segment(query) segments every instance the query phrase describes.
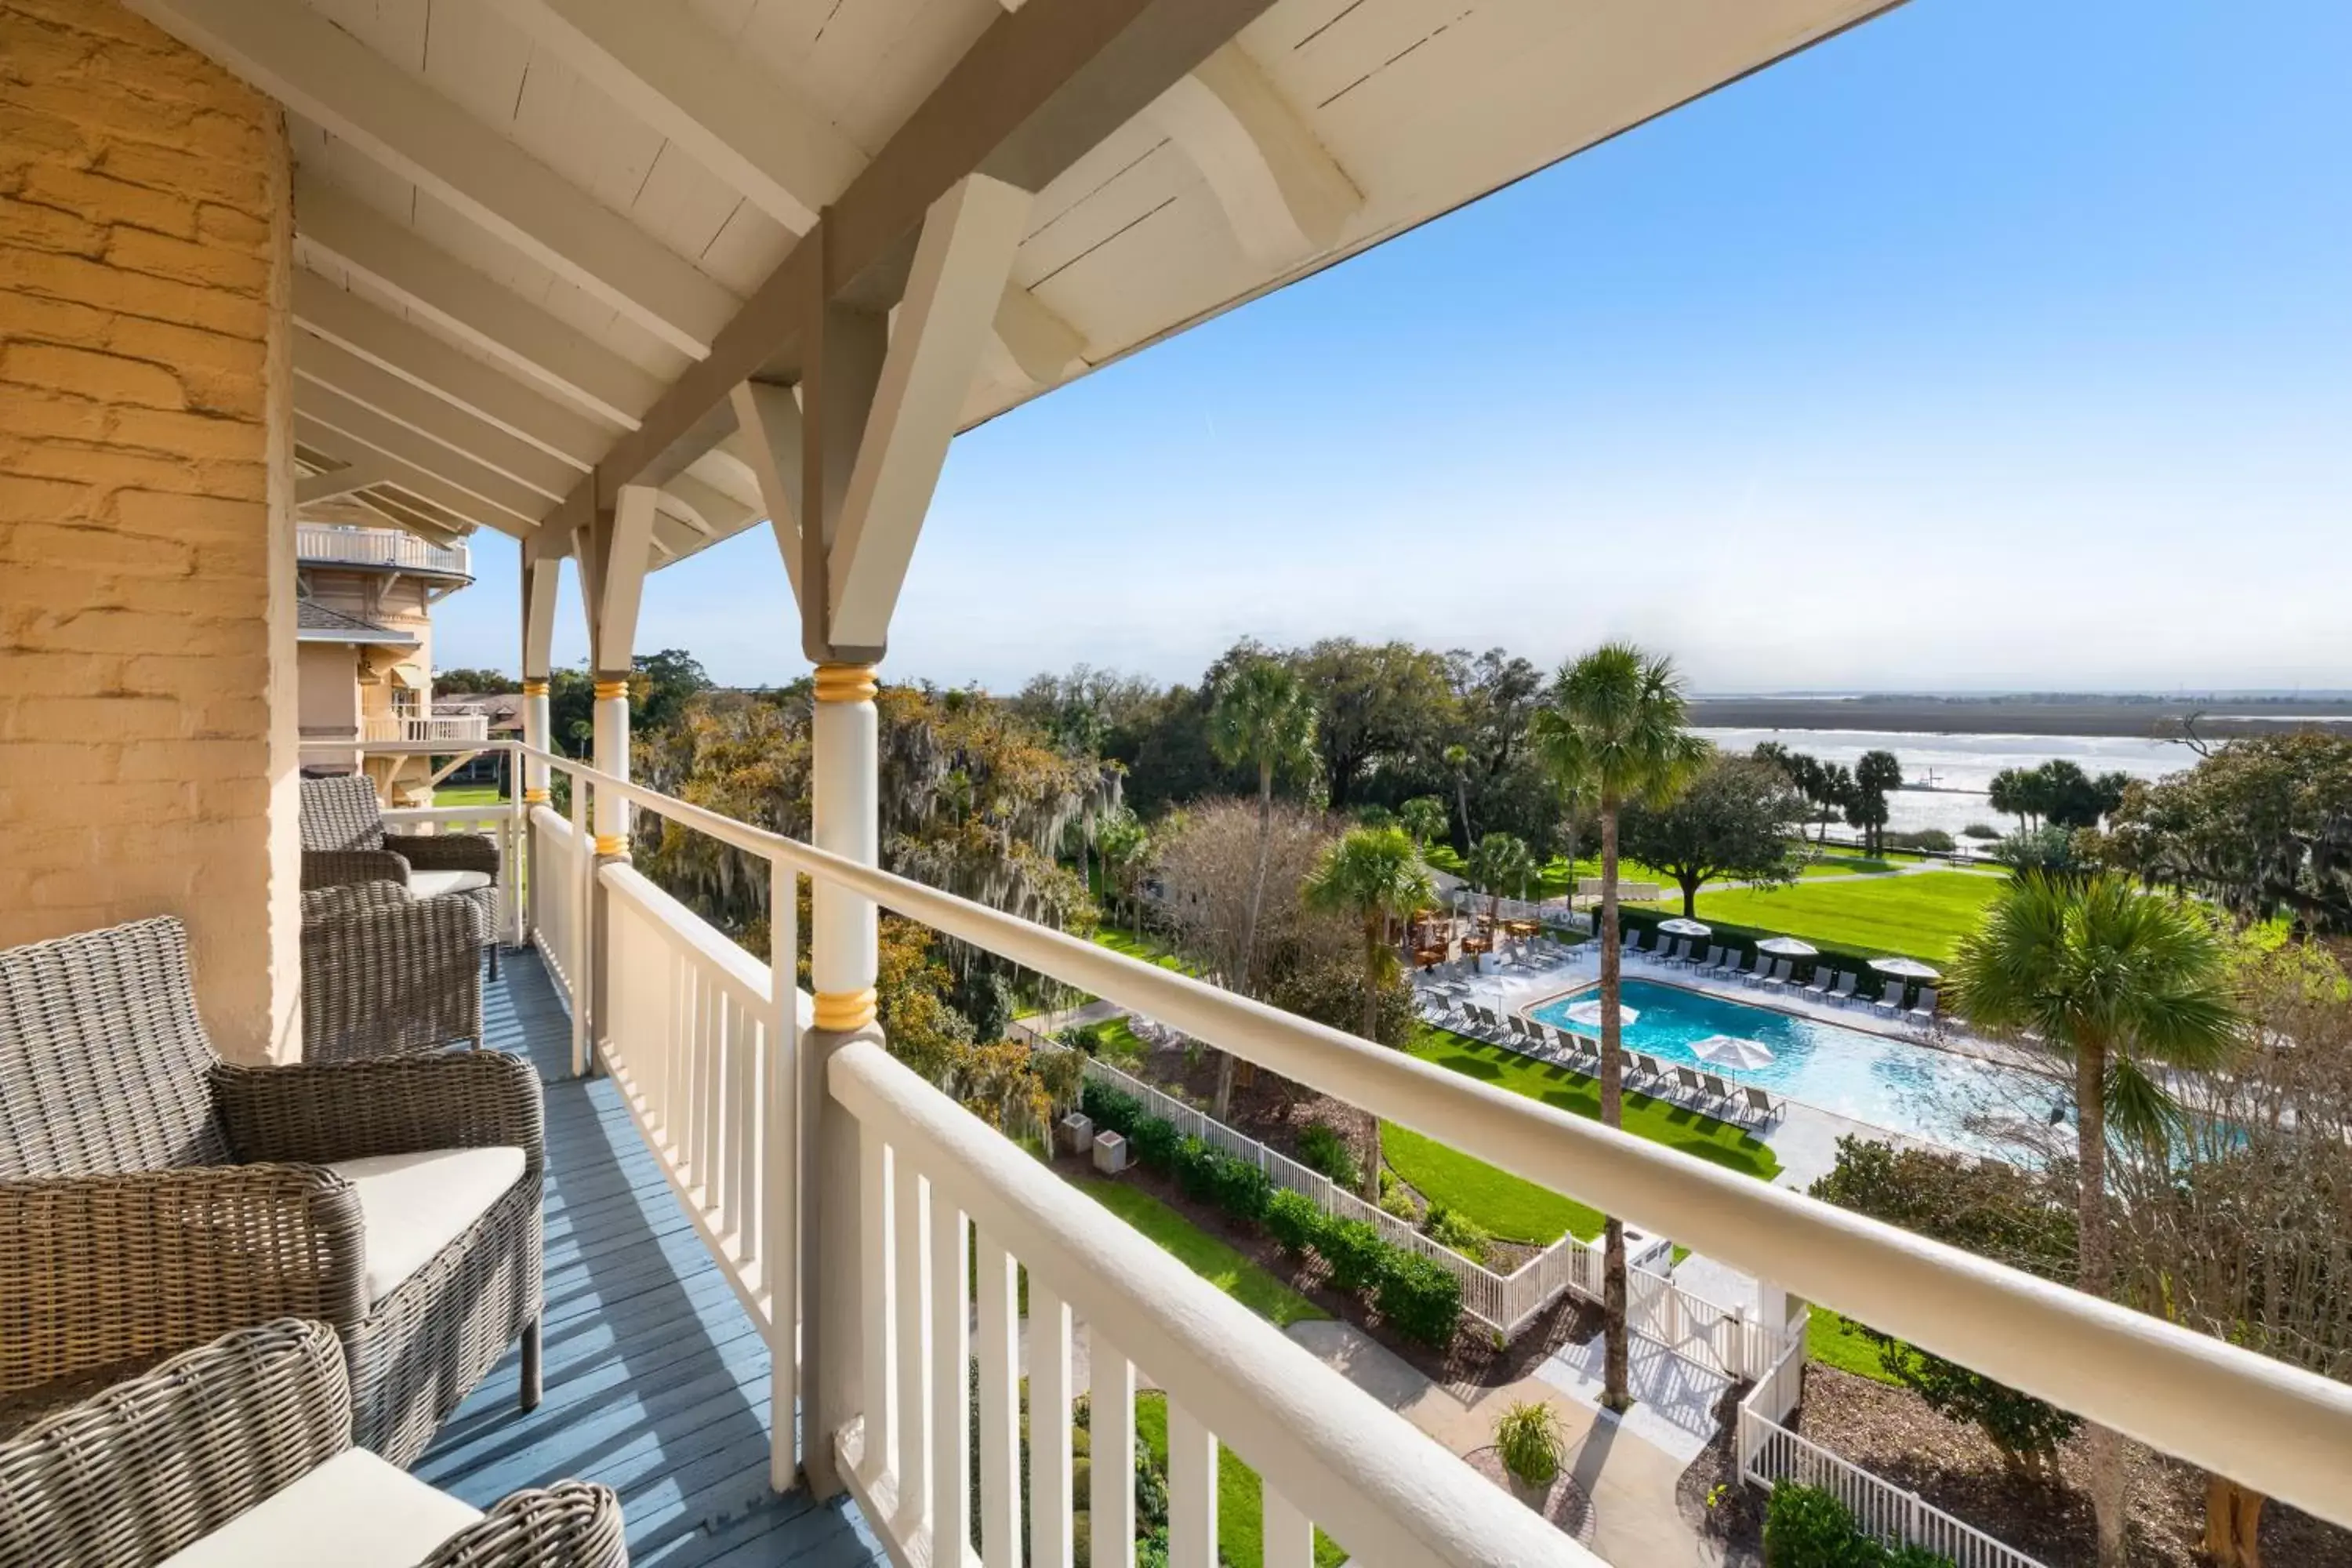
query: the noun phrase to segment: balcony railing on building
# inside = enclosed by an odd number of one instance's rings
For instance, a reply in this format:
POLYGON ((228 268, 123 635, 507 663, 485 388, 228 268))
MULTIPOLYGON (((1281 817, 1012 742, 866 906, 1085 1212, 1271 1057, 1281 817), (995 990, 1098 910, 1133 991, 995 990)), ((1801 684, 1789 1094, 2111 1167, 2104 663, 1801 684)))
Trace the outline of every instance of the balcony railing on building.
POLYGON ((368 744, 450 744, 478 745, 488 741, 488 715, 477 713, 450 715, 376 714, 362 716, 361 741, 368 744))
POLYGON ((435 544, 404 531, 302 523, 297 530, 297 557, 301 564, 334 564, 401 569, 471 578, 470 550, 467 543, 435 544))
MULTIPOLYGON (((899 1563, 972 1559, 940 1542, 999 1542, 1031 1537, 1034 1555, 1062 1562, 1072 1510, 1091 1504, 1093 1540, 1131 1539, 1130 1452, 1139 1379, 1170 1390, 1171 1561, 1214 1562, 1219 1442, 1262 1476, 1267 1563, 1304 1568, 1318 1527, 1364 1563, 1591 1563, 1595 1560, 1336 1371, 1208 1285, 861 1036, 811 1032, 807 998, 775 983, 799 962, 798 879, 876 903, 1391 1119, 1819 1300, 2328 1520, 2352 1523, 2352 1388, 1752 1180, 1234 994, 527 747, 510 748, 533 788, 569 775, 568 816, 541 804, 520 821, 530 933, 572 1017, 574 1066, 608 1071, 699 1236, 771 1345, 774 1479, 847 1487, 899 1563), (715 839, 761 868, 773 912, 764 963, 596 842, 627 844, 632 810, 715 839), (1090 1398, 1093 1491, 1075 1496, 1067 1426, 1078 1395, 1090 1398)), ((1794 1339, 1765 1368, 1739 1418, 1743 1473, 1815 1475, 1778 1439, 1802 1350, 1794 1339)), ((1986 1564, 2022 1560, 1912 1505, 1880 1510, 1870 1494, 1873 1525, 1986 1564)))

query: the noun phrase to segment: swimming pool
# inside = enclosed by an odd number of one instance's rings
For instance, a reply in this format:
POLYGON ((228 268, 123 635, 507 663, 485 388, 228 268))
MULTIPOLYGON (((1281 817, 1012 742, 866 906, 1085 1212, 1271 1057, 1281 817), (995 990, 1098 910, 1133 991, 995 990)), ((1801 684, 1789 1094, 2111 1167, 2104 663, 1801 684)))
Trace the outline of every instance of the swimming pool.
MULTIPOLYGON (((1641 1016, 1622 1031, 1624 1048, 1654 1055, 1664 1066, 1694 1066, 1841 1116, 1977 1152, 2017 1155, 2017 1148, 1999 1138, 1995 1122, 2042 1122, 2068 1098, 2062 1084, 2041 1076, 1808 1018, 1668 985, 1628 978, 1622 984, 1623 1002, 1641 1016), (1774 1051, 1775 1060, 1760 1068, 1727 1073, 1692 1053, 1692 1043, 1717 1034, 1759 1040, 1774 1051)), ((1530 1017, 1596 1039, 1599 1029, 1570 1021, 1566 1008, 1595 994, 1589 987, 1529 1009, 1530 1017)))

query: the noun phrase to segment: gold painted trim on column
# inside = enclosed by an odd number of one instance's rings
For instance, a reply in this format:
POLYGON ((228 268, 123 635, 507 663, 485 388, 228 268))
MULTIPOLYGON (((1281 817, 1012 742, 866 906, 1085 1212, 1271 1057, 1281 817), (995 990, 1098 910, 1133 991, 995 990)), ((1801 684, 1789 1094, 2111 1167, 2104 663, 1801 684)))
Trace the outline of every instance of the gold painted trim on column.
POLYGON ((817 702, 848 702, 872 701, 879 692, 876 667, 871 664, 840 664, 824 663, 816 665, 814 674, 814 694, 817 702))
POLYGON ((625 697, 627 693, 627 681, 625 678, 617 679, 597 679, 593 684, 593 696, 596 700, 603 700, 625 697))
POLYGON ((525 805, 548 804, 551 800, 551 791, 546 788, 525 787, 522 797, 525 805))
POLYGON ((819 991, 814 994, 814 1024, 816 1028, 833 1031, 849 1031, 864 1027, 875 1022, 877 1016, 877 994, 874 987, 865 987, 856 991, 845 993, 819 991))
POLYGON ((527 679, 521 682, 521 693, 525 698, 544 697, 550 695, 551 682, 548 679, 527 679))
POLYGON ((595 854, 601 857, 614 857, 624 853, 625 843, 625 835, 598 834, 593 837, 593 849, 595 854))

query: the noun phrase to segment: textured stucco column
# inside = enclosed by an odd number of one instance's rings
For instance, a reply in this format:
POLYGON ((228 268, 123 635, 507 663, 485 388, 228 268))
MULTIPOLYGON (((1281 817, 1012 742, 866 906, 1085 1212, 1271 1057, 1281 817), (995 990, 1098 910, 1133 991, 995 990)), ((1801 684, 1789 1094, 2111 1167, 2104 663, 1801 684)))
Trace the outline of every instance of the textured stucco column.
MULTIPOLYGON (((524 739, 528 747, 547 751, 550 719, 550 683, 547 679, 525 679, 522 683, 524 739)), ((526 758, 522 773, 522 799, 527 806, 550 803, 549 767, 545 763, 526 758)))
POLYGON ((0 6, 8 119, 0 142, 0 947, 164 914, 185 922, 199 1012, 224 1056, 250 1061, 299 1055, 298 776, 289 288, 292 229, 289 144, 281 110, 229 73, 110 0, 0 6))

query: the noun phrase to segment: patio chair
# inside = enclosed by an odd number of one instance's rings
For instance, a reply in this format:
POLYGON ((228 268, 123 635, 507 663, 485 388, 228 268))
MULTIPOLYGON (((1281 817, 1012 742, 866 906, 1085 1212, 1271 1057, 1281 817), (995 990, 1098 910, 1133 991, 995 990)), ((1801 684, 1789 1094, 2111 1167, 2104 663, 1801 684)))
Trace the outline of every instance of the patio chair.
POLYGON ((1693 962, 1694 940, 1684 939, 1677 942, 1668 963, 1670 967, 1685 967, 1693 962))
POLYGON ((1854 998, 1854 989, 1857 983, 1857 975, 1853 972, 1843 972, 1838 974, 1835 984, 1827 994, 1827 999, 1842 1005, 1850 1004, 1854 998))
POLYGON ((1832 973, 1827 965, 1815 965, 1811 982, 1802 987, 1807 995, 1816 998, 1825 997, 1832 979, 1832 973))
POLYGON ((1777 962, 1769 973, 1762 977, 1761 984, 1771 990, 1784 988, 1789 984, 1793 969, 1793 960, 1783 959, 1777 962))
POLYGON ((1769 955, 1759 951, 1753 953, 1750 966, 1736 971, 1745 984, 1752 986, 1760 984, 1769 972, 1772 961, 1769 955))
POLYGON ((1937 1012, 1937 990, 1934 987, 1923 986, 1918 993, 1916 1004, 1909 1010, 1906 1016, 1910 1021, 1923 1026, 1932 1024, 1937 1012))
POLYGON ((1769 1127, 1786 1114, 1786 1101, 1769 1096, 1764 1089, 1752 1085, 1742 1086, 1742 1094, 1748 1110, 1756 1117, 1758 1125, 1769 1127))
POLYGON ((201 1343, 227 1331, 289 1315, 324 1321, 339 1333, 351 1376, 356 1442, 399 1466, 415 1459, 439 1423, 520 1335, 522 1407, 539 1401, 543 1148, 541 1085, 532 1065, 509 1054, 478 1051, 273 1067, 231 1066, 215 1058, 197 1014, 183 925, 166 916, 0 952, 0 1399, 42 1391, 201 1343))
POLYGON ((375 881, 310 889, 300 896, 300 930, 303 1060, 313 1063, 442 1048, 460 1039, 479 1047, 483 1037, 482 968, 478 958, 484 937, 478 906, 462 895, 413 900, 394 882, 375 881))
POLYGON ((1704 1090, 1718 1109, 1730 1107, 1735 1102, 1735 1096, 1731 1088, 1720 1075, 1713 1073, 1705 1073, 1700 1076, 1704 1090))
POLYGON ((373 783, 362 774, 348 774, 300 781, 301 886, 304 889, 378 879, 400 883, 418 899, 461 893, 480 908, 494 979, 499 973, 499 855, 494 840, 483 834, 407 835, 386 833, 373 783))
POLYGON ((173 1568, 336 1562, 462 1568, 625 1568, 627 1560, 620 1501, 608 1488, 572 1479, 509 1494, 486 1515, 352 1444, 352 1403, 341 1348, 324 1324, 284 1319, 232 1331, 140 1376, 53 1413, 0 1445, 0 1562, 68 1568, 144 1568, 167 1557, 173 1568))
POLYGON ((1678 1092, 1676 1098, 1685 1104, 1695 1107, 1706 1092, 1698 1074, 1691 1068, 1677 1066, 1674 1070, 1675 1087, 1678 1092))
POLYGON ((1872 1002, 1874 1011, 1891 1018, 1904 1012, 1906 988, 1906 983, 1899 979, 1891 978, 1882 983, 1881 995, 1872 1002))
POLYGON ((1704 961, 1697 967, 1701 976, 1711 976, 1719 972, 1726 962, 1727 950, 1719 945, 1711 945, 1704 961))

